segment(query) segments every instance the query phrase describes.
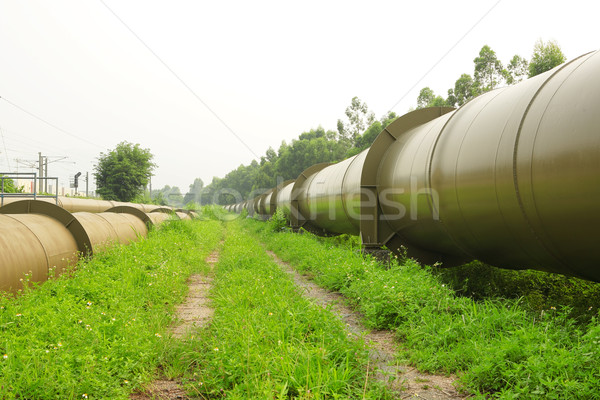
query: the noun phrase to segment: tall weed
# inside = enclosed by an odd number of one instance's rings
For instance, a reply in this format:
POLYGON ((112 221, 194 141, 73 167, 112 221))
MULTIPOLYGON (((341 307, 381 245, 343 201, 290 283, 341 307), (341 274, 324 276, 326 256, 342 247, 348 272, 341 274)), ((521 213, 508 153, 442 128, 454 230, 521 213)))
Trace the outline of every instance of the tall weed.
POLYGON ((599 398, 600 376, 598 372, 600 331, 595 309, 589 310, 589 323, 572 318, 572 308, 553 306, 535 313, 519 299, 505 299, 498 297, 476 299, 456 295, 440 277, 433 274, 431 268, 421 266, 409 260, 401 264, 395 260, 388 266, 383 266, 371 259, 347 248, 334 246, 308 235, 296 235, 289 233, 273 233, 251 221, 246 221, 245 227, 260 236, 270 249, 300 270, 313 275, 317 282, 348 297, 363 314, 365 323, 376 329, 385 328, 396 330, 398 337, 405 345, 404 357, 424 371, 459 374, 464 389, 481 398, 599 398))

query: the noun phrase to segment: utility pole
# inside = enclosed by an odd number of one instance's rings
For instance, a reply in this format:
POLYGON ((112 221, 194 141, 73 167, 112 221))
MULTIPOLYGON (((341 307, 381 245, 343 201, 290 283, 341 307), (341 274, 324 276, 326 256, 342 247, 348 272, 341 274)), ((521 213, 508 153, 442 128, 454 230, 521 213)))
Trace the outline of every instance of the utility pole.
POLYGON ((85 179, 86 183, 86 198, 89 197, 88 191, 89 185, 89 172, 86 171, 86 175, 85 179))
POLYGON ((44 181, 44 192, 47 193, 48 193, 48 178, 47 180, 48 174, 48 158, 46 155, 44 158, 44 177, 46 178, 44 181))
POLYGON ((39 160, 38 159, 39 169, 38 175, 39 179, 39 186, 38 192, 42 192, 43 190, 43 160, 42 153, 40 152, 38 152, 39 160))

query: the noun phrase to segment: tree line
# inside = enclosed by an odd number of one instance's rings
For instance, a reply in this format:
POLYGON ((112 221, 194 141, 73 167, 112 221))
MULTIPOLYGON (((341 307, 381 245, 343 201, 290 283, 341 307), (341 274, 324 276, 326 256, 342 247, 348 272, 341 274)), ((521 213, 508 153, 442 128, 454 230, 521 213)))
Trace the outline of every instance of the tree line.
MULTIPOLYGON (((289 143, 283 141, 277 151, 270 146, 265 155, 247 165, 242 165, 227 174, 222 178, 214 177, 211 183, 198 192, 196 191, 195 201, 201 204, 213 203, 226 204, 257 195, 268 189, 275 187, 278 183, 290 179, 295 179, 307 168, 315 164, 325 162, 335 163, 354 155, 369 147, 379 133, 397 117, 396 113, 391 112, 378 119, 368 108, 367 104, 355 96, 345 111, 345 120, 338 120, 337 130, 326 130, 321 126, 302 133, 289 143)), ((197 188, 190 187, 190 192, 197 188)))
MULTIPOLYGON (((240 165, 222 178, 214 177, 206 187, 200 178, 196 178, 184 196, 179 188, 167 185, 161 189, 153 190, 149 194, 145 191, 154 168, 153 157, 149 150, 126 142, 120 143, 115 150, 100 155, 95 173, 98 193, 104 198, 113 200, 151 202, 176 206, 200 204, 228 204, 253 197, 275 186, 284 180, 295 179, 307 168, 315 164, 324 162, 335 163, 357 154, 370 146, 381 131, 399 116, 391 111, 377 119, 366 103, 355 96, 345 110, 344 118, 338 120, 336 130, 326 130, 321 126, 302 133, 288 144, 284 140, 277 150, 270 147, 263 156, 247 165, 240 165)), ((420 90, 415 108, 442 106, 462 106, 471 99, 501 85, 511 85, 551 69, 564 62, 566 58, 555 41, 544 42, 539 40, 535 43, 532 56, 529 61, 517 54, 505 64, 498 59, 496 53, 488 45, 484 45, 473 61, 473 74, 464 73, 455 82, 454 86, 448 89, 446 98, 435 94, 428 86, 420 90)))
POLYGON ((520 82, 525 78, 530 78, 549 70, 565 62, 566 58, 556 41, 549 41, 545 43, 540 39, 535 43, 533 52, 530 62, 518 55, 514 55, 512 59, 505 65, 498 59, 496 53, 488 45, 484 45, 477 56, 473 61, 474 65, 473 75, 464 72, 456 81, 453 88, 448 89, 446 98, 435 94, 433 90, 428 87, 421 89, 417 101, 417 109, 428 107, 441 106, 460 107, 474 97, 498 87, 503 84, 510 85, 520 82))
MULTIPOLYGON (((226 204, 239 201, 229 190, 237 192, 245 199, 255 196, 285 180, 297 178, 303 170, 312 165, 323 162, 335 163, 352 156, 369 147, 381 131, 398 116, 394 113, 390 112, 377 120, 366 104, 355 96, 345 111, 345 120, 338 120, 336 131, 326 130, 320 126, 316 129, 304 132, 290 143, 282 142, 277 152, 271 146, 258 161, 254 160, 248 165, 241 165, 222 178, 214 177, 211 183, 198 192, 194 197, 196 202, 203 204, 211 203, 226 204)), ((551 69, 564 62, 566 58, 555 41, 544 42, 540 39, 535 43, 532 56, 529 61, 517 54, 505 65, 498 59, 495 52, 488 45, 484 45, 475 59, 473 75, 466 73, 461 75, 449 90, 446 99, 436 94, 428 87, 422 88, 417 99, 417 108, 440 106, 460 107, 471 99, 503 84, 511 85, 551 69)))

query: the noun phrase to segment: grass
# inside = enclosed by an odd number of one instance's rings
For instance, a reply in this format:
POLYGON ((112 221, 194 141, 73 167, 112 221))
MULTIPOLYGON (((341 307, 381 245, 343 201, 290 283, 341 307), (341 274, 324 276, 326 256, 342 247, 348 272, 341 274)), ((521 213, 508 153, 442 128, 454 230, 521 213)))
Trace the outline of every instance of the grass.
POLYGON ((438 268, 431 270, 435 275, 439 276, 440 280, 454 289, 457 294, 479 300, 492 298, 519 299, 521 304, 527 309, 534 313, 538 314, 544 310, 565 306, 571 309, 571 317, 582 323, 588 323, 600 307, 600 284, 566 276, 531 270, 510 270, 493 267, 480 262, 475 261, 465 265, 454 268, 438 268))
POLYGON ((27 286, 18 298, 5 295, 0 296, 0 393, 1 399, 101 399, 126 399, 131 392, 153 379, 158 365, 162 363, 171 341, 168 335, 169 326, 173 323, 175 305, 181 302, 187 292, 186 280, 191 273, 205 270, 204 258, 221 239, 222 227, 218 222, 196 222, 170 221, 149 234, 149 238, 124 246, 115 246, 89 260, 81 261, 69 276, 65 275, 34 287, 27 286))
POLYGON ((301 295, 289 276, 273 261, 256 239, 241 229, 239 220, 227 224, 227 234, 214 275, 212 296, 215 313, 209 328, 200 331, 188 339, 194 351, 188 353, 178 362, 189 367, 185 379, 188 389, 201 398, 262 399, 346 399, 350 398, 383 399, 388 397, 378 383, 369 381, 367 373, 368 354, 363 342, 350 339, 342 322, 329 311, 313 304, 301 295))
POLYGON ((282 232, 278 222, 269 224, 243 219, 225 224, 227 233, 216 270, 210 271, 204 260, 223 238, 223 223, 215 221, 171 221, 139 242, 109 249, 90 260, 82 261, 71 273, 37 286, 29 282, 19 296, 0 295, 0 398, 5 399, 125 399, 159 375, 180 380, 198 398, 279 399, 389 398, 379 383, 370 380, 368 354, 363 342, 349 338, 342 323, 329 311, 307 301, 277 264, 265 253, 260 241, 326 288, 343 293, 365 317, 368 327, 394 329, 405 347, 402 356, 425 372, 458 373, 461 386, 476 398, 531 399, 599 398, 600 330, 593 283, 589 287, 573 281, 550 280, 549 286, 537 275, 502 276, 476 266, 480 280, 460 278, 468 271, 442 272, 407 261, 383 266, 360 253, 354 237, 323 238, 282 232), (211 296, 215 312, 211 324, 180 341, 169 336, 176 305, 186 297, 188 276, 193 273, 214 274, 211 296), (506 294, 520 290, 524 293, 539 293, 543 301, 536 303, 525 297, 511 298, 506 294), (552 298, 555 305, 544 306, 552 298))
POLYGON ((404 357, 424 371, 443 373, 458 373, 462 388, 479 398, 527 399, 531 398, 588 399, 600 398, 600 373, 598 369, 600 362, 600 326, 596 317, 596 309, 588 310, 586 318, 573 319, 571 307, 558 305, 535 313, 519 299, 503 299, 499 297, 481 297, 477 299, 458 295, 429 268, 422 267, 410 260, 400 263, 394 260, 387 268, 355 251, 353 242, 336 245, 308 234, 274 233, 264 224, 249 220, 244 222, 245 228, 254 233, 283 259, 313 277, 319 284, 346 295, 364 315, 366 324, 374 328, 394 329, 405 346, 404 357))

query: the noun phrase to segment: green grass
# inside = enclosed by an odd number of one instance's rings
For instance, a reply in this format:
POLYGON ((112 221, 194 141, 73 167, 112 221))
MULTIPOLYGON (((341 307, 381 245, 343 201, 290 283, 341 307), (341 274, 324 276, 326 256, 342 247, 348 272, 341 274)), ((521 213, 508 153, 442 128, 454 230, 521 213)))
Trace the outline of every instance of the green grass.
POLYGON ((133 390, 140 388, 155 376, 157 366, 163 362, 164 355, 172 340, 168 336, 169 326, 174 322, 174 306, 183 300, 187 292, 186 278, 192 273, 206 269, 205 257, 218 243, 222 235, 222 224, 212 221, 195 222, 172 221, 149 233, 149 238, 124 246, 115 246, 89 260, 80 262, 70 276, 64 275, 33 288, 26 288, 19 297, 0 296, 0 395, 1 399, 126 399, 133 390))
POLYGON ((512 270, 497 268, 475 261, 465 265, 454 268, 438 268, 431 270, 434 274, 439 276, 440 280, 454 289, 457 294, 480 300, 492 298, 501 298, 520 299, 521 304, 527 309, 537 314, 544 310, 550 310, 554 308, 567 307, 571 309, 571 317, 582 323, 587 323, 597 312, 600 307, 600 284, 571 277, 532 270, 512 270))
POLYGON ((212 296, 215 313, 209 328, 197 332, 197 336, 188 339, 194 349, 178 361, 189 368, 185 378, 186 386, 201 398, 262 399, 346 399, 351 398, 382 399, 388 397, 378 383, 370 381, 367 375, 368 354, 363 342, 353 340, 345 330, 342 322, 329 311, 313 304, 301 295, 289 276, 267 254, 255 238, 241 230, 239 220, 227 224, 228 233, 216 268, 212 296))
POLYGON ((475 299, 458 295, 428 269, 409 260, 403 263, 393 261, 387 268, 356 252, 352 243, 339 246, 308 234, 274 233, 258 221, 245 221, 244 226, 255 234, 283 259, 313 277, 321 285, 344 294, 365 315, 365 323, 374 328, 395 329, 405 348, 404 357, 424 371, 459 374, 462 386, 478 398, 549 398, 562 399, 583 398, 588 399, 599 398, 600 376, 600 350, 600 326, 595 316, 597 310, 590 310, 589 322, 573 319, 570 307, 557 306, 535 314, 518 299, 504 299, 493 297, 475 299))

